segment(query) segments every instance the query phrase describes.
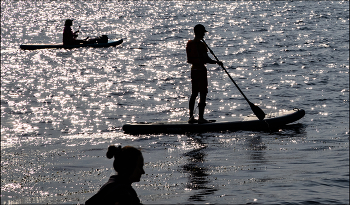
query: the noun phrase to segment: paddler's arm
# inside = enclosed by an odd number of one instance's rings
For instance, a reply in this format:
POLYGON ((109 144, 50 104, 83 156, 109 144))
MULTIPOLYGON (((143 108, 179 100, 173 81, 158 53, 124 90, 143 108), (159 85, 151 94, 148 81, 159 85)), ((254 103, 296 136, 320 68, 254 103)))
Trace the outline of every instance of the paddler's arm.
POLYGON ((221 61, 217 61, 210 58, 206 52, 206 56, 203 57, 205 58, 204 62, 211 64, 217 64, 221 66, 223 66, 223 63, 221 61))
POLYGON ((221 61, 216 61, 211 59, 208 55, 207 50, 204 43, 201 48, 200 45, 196 45, 196 42, 192 41, 189 41, 187 44, 186 48, 187 58, 187 62, 194 65, 203 65, 207 63, 212 64, 216 64, 223 65, 221 61), (197 50, 198 48, 203 50, 199 51, 197 50))
POLYGON ((76 34, 80 32, 80 27, 81 29, 80 25, 78 30, 73 33, 76 34))
POLYGON ((74 38, 77 38, 78 36, 77 32, 78 34, 80 31, 80 27, 79 25, 79 29, 73 33, 74 38))
POLYGON ((206 65, 206 63, 213 64, 217 64, 221 66, 223 66, 223 63, 221 61, 217 61, 212 59, 208 56, 208 50, 206 46, 202 41, 201 44, 197 47, 204 50, 200 51, 201 55, 202 53, 201 57, 201 61, 205 63, 206 65))
POLYGON ((189 52, 187 52, 188 61, 187 62, 192 64, 195 65, 203 65, 208 63, 211 64, 217 64, 221 66, 223 66, 223 63, 221 61, 217 61, 210 58, 206 52, 205 54, 201 56, 201 59, 198 55, 196 56, 191 56, 190 57, 189 52))
POLYGON ((78 36, 78 34, 77 34, 79 31, 80 30, 76 31, 73 33, 73 37, 75 40, 78 36))

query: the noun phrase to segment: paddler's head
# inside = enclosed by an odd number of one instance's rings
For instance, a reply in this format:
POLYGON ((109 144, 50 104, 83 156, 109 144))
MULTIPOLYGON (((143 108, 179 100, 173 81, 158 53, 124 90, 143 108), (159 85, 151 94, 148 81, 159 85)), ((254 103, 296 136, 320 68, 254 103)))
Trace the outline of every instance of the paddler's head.
POLYGON ((208 32, 202 24, 197 24, 194 28, 195 37, 200 39, 204 39, 203 38, 206 32, 208 32))
POLYGON ((68 18, 65 22, 65 26, 72 26, 72 24, 73 20, 69 19, 68 18))

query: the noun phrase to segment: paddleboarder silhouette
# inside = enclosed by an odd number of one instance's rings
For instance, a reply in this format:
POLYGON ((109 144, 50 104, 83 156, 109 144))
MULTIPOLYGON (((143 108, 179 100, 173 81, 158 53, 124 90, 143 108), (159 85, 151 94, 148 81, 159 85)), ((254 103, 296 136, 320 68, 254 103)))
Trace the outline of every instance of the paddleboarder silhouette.
POLYGON ((208 87, 207 70, 205 66, 206 63, 213 64, 217 64, 222 66, 224 64, 220 61, 216 61, 211 59, 208 55, 208 50, 206 46, 202 41, 207 31, 202 24, 197 24, 194 28, 194 32, 195 36, 193 40, 189 40, 186 47, 187 59, 188 63, 192 64, 191 69, 191 75, 192 91, 189 103, 189 111, 190 117, 188 121, 190 123, 207 123, 211 122, 203 118, 206 103, 206 98, 208 91, 208 87), (198 95, 200 92, 200 100, 198 104, 199 112, 199 116, 198 120, 194 118, 194 111, 195 101, 198 95))
POLYGON ((139 182, 142 175, 145 174, 143 167, 144 161, 141 151, 135 148, 130 146, 126 146, 122 148, 119 146, 110 145, 106 154, 108 159, 114 158, 113 166, 118 175, 112 175, 106 184, 104 184, 98 192, 84 203, 87 205, 111 204, 115 205, 116 204, 122 205, 124 204, 137 205, 141 204, 136 192, 131 185, 134 182, 139 182))
POLYGON ((73 32, 71 27, 73 23, 73 20, 69 19, 68 18, 65 22, 65 26, 63 32, 63 45, 73 45, 83 43, 87 42, 86 41, 77 39, 78 35, 77 33, 81 32, 78 30, 74 32, 73 32))

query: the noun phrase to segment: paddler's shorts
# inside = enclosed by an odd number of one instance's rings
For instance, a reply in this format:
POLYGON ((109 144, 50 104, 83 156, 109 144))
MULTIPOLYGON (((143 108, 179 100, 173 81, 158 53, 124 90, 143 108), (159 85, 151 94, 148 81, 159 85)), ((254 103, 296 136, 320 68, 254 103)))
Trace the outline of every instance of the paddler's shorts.
POLYGON ((199 93, 197 92, 204 93, 208 93, 208 85, 207 74, 207 70, 205 69, 206 70, 202 69, 204 70, 191 70, 191 75, 192 89, 192 93, 199 93))

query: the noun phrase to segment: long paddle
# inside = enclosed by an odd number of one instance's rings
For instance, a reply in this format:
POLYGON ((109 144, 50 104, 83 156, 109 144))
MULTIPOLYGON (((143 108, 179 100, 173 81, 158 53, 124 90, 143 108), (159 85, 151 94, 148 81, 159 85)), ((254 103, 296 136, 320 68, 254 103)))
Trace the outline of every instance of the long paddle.
MULTIPOLYGON (((250 102, 239 87, 227 71, 222 64, 221 66, 226 73, 234 84, 243 96, 250 106, 253 112, 257 117, 259 120, 263 120, 265 118, 265 114, 262 109, 250 102)), ((209 47, 204 40, 202 40, 203 42, 209 50, 212 55, 214 56, 217 61, 219 61, 215 54, 213 52, 209 47)))

